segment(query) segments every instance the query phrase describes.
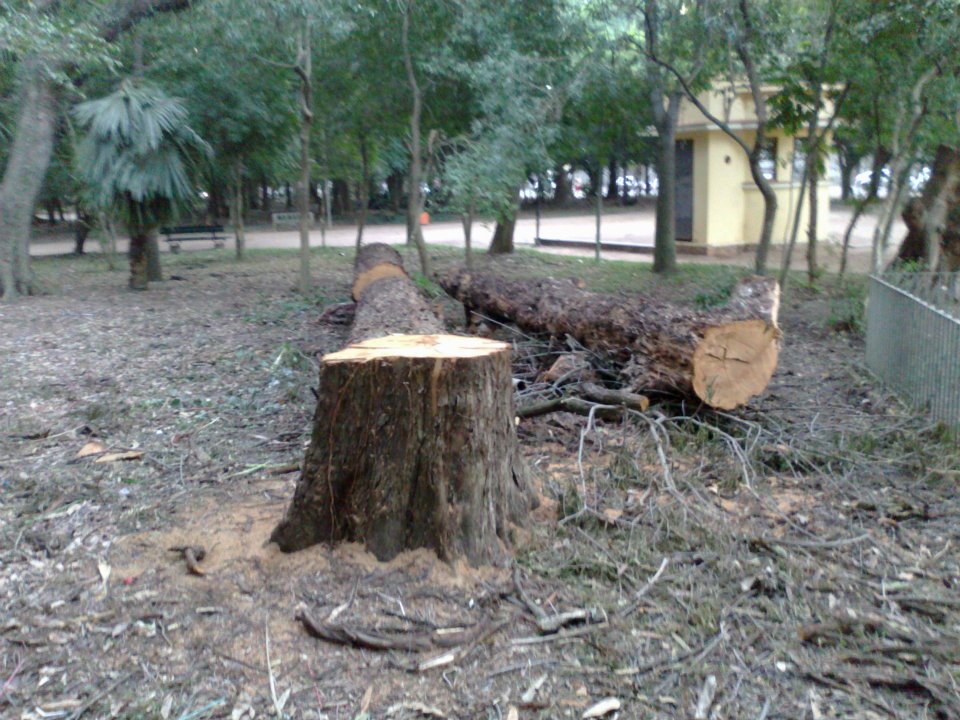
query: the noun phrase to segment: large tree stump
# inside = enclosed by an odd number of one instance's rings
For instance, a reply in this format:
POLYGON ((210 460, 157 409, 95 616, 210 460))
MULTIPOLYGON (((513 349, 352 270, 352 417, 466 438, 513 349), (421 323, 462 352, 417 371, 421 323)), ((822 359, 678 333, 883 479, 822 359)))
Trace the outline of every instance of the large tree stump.
POLYGON ((383 561, 408 548, 431 547, 444 561, 464 557, 474 565, 500 560, 509 541, 509 519, 526 511, 524 490, 527 482, 516 443, 509 345, 489 340, 445 335, 394 335, 358 343, 323 358, 314 428, 303 471, 287 516, 271 535, 284 551, 298 550, 319 542, 358 541, 383 561))
POLYGON ((516 438, 509 345, 497 342, 442 334, 442 326, 403 269, 400 255, 387 245, 370 244, 358 252, 353 293, 357 305, 348 348, 322 358, 312 436, 293 501, 271 538, 285 551, 294 551, 322 542, 354 541, 364 543, 381 561, 406 549, 431 547, 445 560, 465 558, 474 565, 498 560, 509 545, 509 522, 520 522, 534 503, 516 438))
POLYGON ((639 392, 694 397, 717 409, 733 409, 766 389, 777 363, 781 333, 777 325, 779 287, 773 278, 752 277, 736 285, 727 306, 714 311, 696 311, 652 299, 595 293, 582 290, 568 280, 511 281, 492 274, 457 272, 440 281, 445 290, 472 311, 517 324, 521 329, 561 337, 569 335, 587 347, 604 353, 620 363, 633 388, 639 392))

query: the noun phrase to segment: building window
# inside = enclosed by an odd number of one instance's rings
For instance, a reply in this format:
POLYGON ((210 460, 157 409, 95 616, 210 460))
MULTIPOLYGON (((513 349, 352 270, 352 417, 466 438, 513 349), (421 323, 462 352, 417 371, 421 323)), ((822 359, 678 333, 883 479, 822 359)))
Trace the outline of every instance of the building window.
POLYGON ((759 169, 764 178, 771 181, 776 181, 777 177, 777 139, 768 139, 760 151, 759 160, 759 169))
POLYGON ((807 154, 800 141, 796 139, 794 146, 792 161, 792 172, 791 179, 795 182, 800 182, 803 178, 807 154))

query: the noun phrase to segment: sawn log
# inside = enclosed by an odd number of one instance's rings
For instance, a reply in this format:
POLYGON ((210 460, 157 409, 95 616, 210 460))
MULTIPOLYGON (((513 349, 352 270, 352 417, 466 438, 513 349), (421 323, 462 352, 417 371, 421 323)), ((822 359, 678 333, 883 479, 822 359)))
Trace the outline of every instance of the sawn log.
POLYGON ((461 270, 450 274, 440 282, 446 291, 465 305, 467 311, 514 323, 523 330, 563 338, 567 334, 592 350, 603 352, 620 363, 631 388, 637 392, 696 398, 716 409, 733 409, 766 389, 777 363, 781 334, 778 324, 779 286, 772 278, 752 277, 737 283, 726 306, 710 311, 695 310, 647 298, 584 291, 568 280, 521 281, 505 279, 489 273, 473 273, 461 270))

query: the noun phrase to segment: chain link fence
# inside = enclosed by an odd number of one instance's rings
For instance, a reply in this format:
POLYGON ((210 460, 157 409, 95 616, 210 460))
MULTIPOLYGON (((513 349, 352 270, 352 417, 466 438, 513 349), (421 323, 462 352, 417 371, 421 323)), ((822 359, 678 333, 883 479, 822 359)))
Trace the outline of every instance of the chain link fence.
POLYGON ((927 411, 935 418, 960 427, 960 273, 896 272, 870 278, 867 314, 866 351, 867 366, 884 382, 907 402, 927 411))

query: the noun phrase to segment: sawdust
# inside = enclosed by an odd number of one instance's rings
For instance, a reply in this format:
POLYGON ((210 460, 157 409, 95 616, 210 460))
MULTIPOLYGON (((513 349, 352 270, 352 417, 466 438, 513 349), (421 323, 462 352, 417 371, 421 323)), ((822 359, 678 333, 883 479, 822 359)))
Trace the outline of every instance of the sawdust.
MULTIPOLYGON (((220 581, 233 578, 242 588, 264 586, 268 577, 290 577, 327 571, 333 566, 348 566, 360 573, 399 572, 412 576, 425 577, 438 587, 469 590, 486 583, 501 582, 506 576, 504 570, 492 567, 473 568, 463 562, 448 564, 440 560, 432 551, 421 549, 404 552, 387 562, 380 561, 360 544, 346 543, 332 548, 317 545, 295 553, 282 553, 269 536, 286 511, 287 501, 243 498, 228 504, 213 499, 198 507, 196 503, 183 506, 178 513, 177 526, 166 530, 135 534, 120 539, 114 549, 113 560, 117 577, 135 579, 149 572, 157 572, 172 584, 220 581), (169 549, 200 545, 207 553, 201 565, 205 575, 202 580, 189 575, 179 555, 169 549)), ((285 483, 265 481, 263 485, 264 495, 274 495, 269 491, 281 489, 285 483)))

